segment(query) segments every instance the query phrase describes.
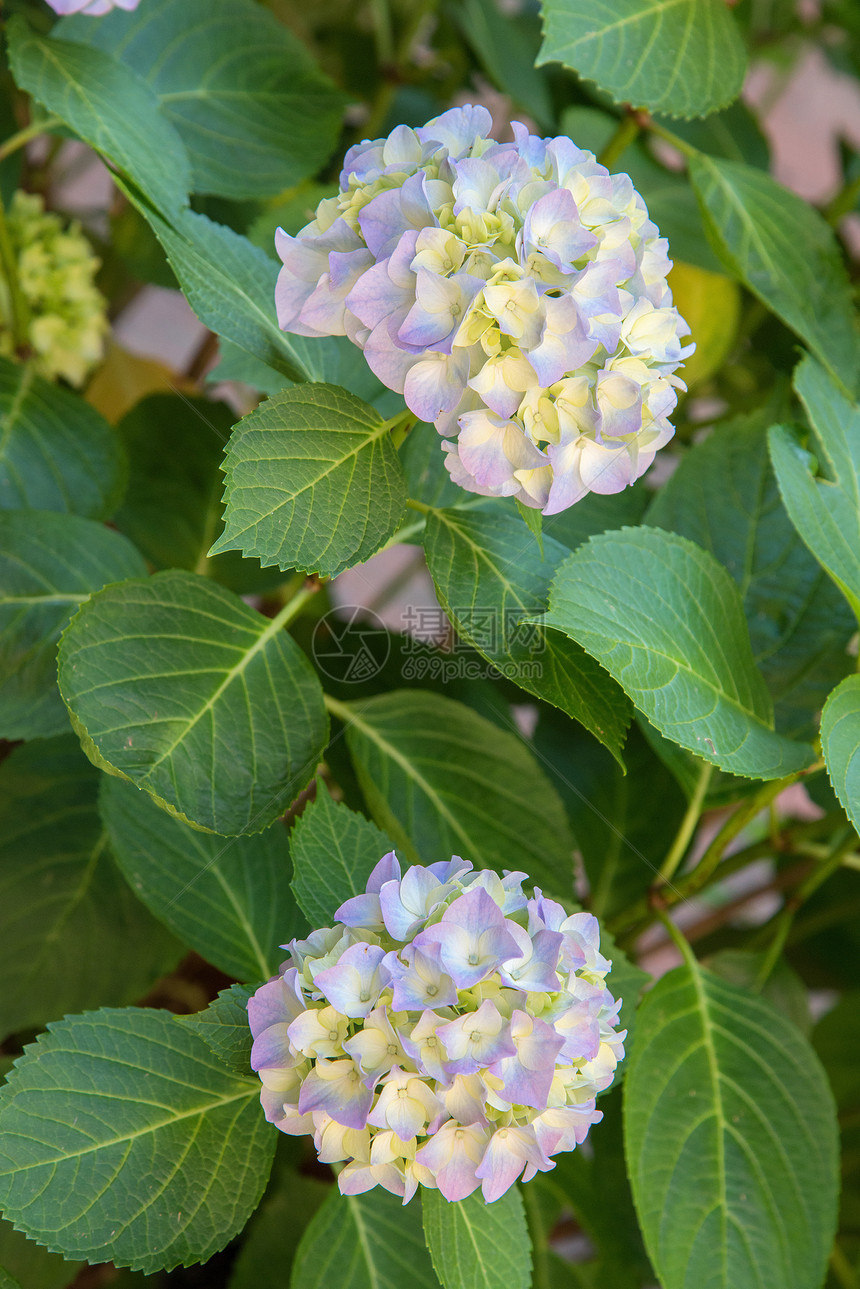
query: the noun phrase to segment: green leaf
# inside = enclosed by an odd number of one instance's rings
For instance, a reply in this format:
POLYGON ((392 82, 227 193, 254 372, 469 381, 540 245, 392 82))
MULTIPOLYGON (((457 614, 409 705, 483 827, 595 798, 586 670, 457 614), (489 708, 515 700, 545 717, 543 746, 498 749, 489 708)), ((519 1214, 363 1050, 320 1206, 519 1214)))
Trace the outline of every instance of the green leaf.
POLYGON ((409 1289, 438 1289, 421 1227, 421 1207, 417 1197, 405 1207, 397 1197, 378 1188, 363 1194, 347 1197, 334 1190, 316 1214, 304 1233, 295 1256, 290 1284, 292 1289, 398 1289, 408 1284, 409 1289))
POLYGON ((221 991, 203 1012, 176 1017, 176 1021, 187 1028, 205 1043, 211 1052, 215 1055, 235 1074, 251 1074, 250 1062, 252 1041, 247 1012, 247 1004, 253 990, 235 984, 221 991))
POLYGON ((289 607, 270 621, 224 589, 184 571, 168 571, 106 588, 83 607, 64 634, 59 653, 60 688, 87 753, 98 766, 144 789, 171 813, 200 828, 229 835, 260 831, 274 821, 307 783, 323 753, 328 727, 319 680, 299 647, 281 628, 289 607))
POLYGON ((15 1279, 0 1266, 0 1289, 22 1289, 20 1282, 15 1279))
POLYGON ((405 480, 387 423, 371 408, 343 390, 324 384, 296 388, 277 395, 241 422, 231 438, 226 454, 225 531, 212 548, 212 554, 234 549, 260 558, 262 562, 332 576, 369 558, 394 534, 403 516, 406 502, 405 480))
POLYGON ((741 593, 754 656, 775 702, 775 725, 778 732, 812 740, 817 734, 818 716, 828 693, 853 667, 846 648, 856 624, 847 603, 803 545, 781 503, 777 484, 768 458, 766 429, 755 419, 741 418, 721 426, 683 457, 676 472, 662 488, 648 512, 648 523, 674 531, 709 551, 731 573, 741 593))
POLYGON ((619 104, 629 103, 671 116, 688 117, 704 116, 729 104, 740 93, 746 68, 744 43, 724 0, 543 0, 545 39, 537 62, 559 61, 595 83, 619 104))
POLYGON ((180 8, 171 0, 151 0, 133 15, 116 11, 95 25, 85 16, 70 18, 58 25, 60 36, 114 55, 150 86, 187 149, 191 161, 194 191, 236 198, 269 197, 315 173, 331 154, 337 141, 346 99, 318 69, 300 42, 272 15, 251 0, 184 0, 180 8))
POLYGON ((346 739, 370 813, 411 862, 431 863, 458 854, 478 867, 524 869, 537 885, 568 898, 572 891, 572 842, 561 802, 543 771, 520 739, 463 705, 437 694, 413 690, 398 690, 355 704, 338 706, 337 714, 348 720, 346 739))
POLYGON ((796 369, 795 386, 810 419, 816 447, 831 476, 814 478, 815 460, 800 445, 790 429, 775 425, 770 432, 771 457, 785 506, 802 539, 846 597, 860 622, 860 406, 846 399, 817 363, 806 357, 796 369))
POLYGON ((8 1219, 50 1249, 94 1262, 107 1261, 149 1272, 207 1260, 240 1230, 260 1199, 270 1167, 277 1136, 259 1110, 259 1080, 233 1076, 203 1042, 166 1012, 146 1009, 101 1010, 55 1023, 27 1051, 0 1094, 0 1202, 8 1219))
POLYGON ((573 642, 532 625, 521 626, 521 618, 544 611, 553 573, 568 553, 566 547, 546 535, 542 554, 516 516, 510 512, 439 510, 428 515, 424 541, 428 565, 440 601, 460 634, 508 678, 529 692, 565 711, 598 738, 619 762, 630 712, 626 699, 598 664, 573 642))
POLYGON ((87 518, 43 511, 16 510, 0 512, 0 737, 11 739, 45 737, 68 730, 68 720, 56 684, 57 641, 73 613, 95 591, 111 581, 144 575, 146 568, 141 556, 124 537, 87 518))
POLYGON ((7 26, 10 64, 18 87, 26 91, 129 178, 158 210, 170 216, 186 204, 190 180, 189 160, 179 135, 161 111, 152 89, 128 67, 96 48, 37 36, 21 17, 13 16, 7 26))
POLYGON ((650 527, 595 536, 562 564, 553 582, 547 623, 578 641, 616 678, 638 708, 666 736, 706 760, 736 774, 765 779, 781 777, 813 763, 812 747, 792 742, 774 733, 772 703, 754 661, 738 592, 728 573, 712 556, 686 540, 650 527))
POLYGON ((798 1029, 762 999, 703 970, 690 955, 685 964, 664 976, 640 1005, 638 1039, 628 1068, 625 1089, 625 1138, 632 1188, 646 1243, 663 1289, 681 1289, 696 1283, 718 1289, 819 1289, 835 1230, 838 1187, 837 1131, 833 1098, 815 1054, 798 1029))
POLYGON ((126 467, 120 439, 101 415, 80 397, 35 375, 30 367, 0 358, 0 509, 31 509, 67 512, 101 520, 113 514, 125 480, 126 467))
POLYGON ((130 1002, 146 993, 155 981, 181 957, 181 946, 158 925, 128 888, 113 861, 97 809, 100 774, 86 761, 72 733, 54 740, 33 742, 17 749, 0 765, 0 904, 6 911, 0 949, 0 970, 5 985, 0 999, 0 1037, 90 1007, 130 1002))
POLYGON ((626 772, 582 730, 573 727, 562 715, 543 709, 534 736, 535 749, 563 801, 590 886, 589 909, 599 918, 609 918, 627 907, 647 890, 656 876, 683 817, 687 802, 673 775, 653 753, 634 722, 625 745, 626 772))
POLYGON ((712 242, 724 263, 756 296, 807 344, 816 356, 849 390, 855 387, 858 365, 858 345, 851 292, 836 236, 819 212, 754 166, 699 154, 691 158, 689 171, 712 242))
POLYGON ((860 834, 860 676, 855 675, 845 679, 830 696, 823 710, 821 724, 821 745, 829 777, 837 797, 851 819, 856 831, 860 834))
POLYGON ((329 926, 338 907, 349 898, 364 891, 369 874, 382 857, 394 848, 389 838, 366 818, 333 801, 327 790, 319 783, 317 789, 317 797, 302 812, 291 833, 290 842, 294 873, 292 888, 296 898, 312 927, 329 926))
POLYGON ((508 1289, 531 1289, 531 1246, 522 1199, 518 1187, 513 1187, 494 1203, 487 1205, 478 1191, 459 1202, 447 1202, 438 1190, 429 1190, 423 1195, 422 1202, 425 1237, 435 1271, 444 1289, 496 1289, 503 1285, 508 1289))
POLYGON ((282 957, 279 946, 304 929, 290 890, 291 869, 286 831, 278 825, 258 835, 228 839, 198 831, 163 811, 144 793, 114 777, 106 777, 102 785, 101 810, 116 858, 131 888, 153 913, 189 946, 225 973, 251 982, 274 974, 282 957))

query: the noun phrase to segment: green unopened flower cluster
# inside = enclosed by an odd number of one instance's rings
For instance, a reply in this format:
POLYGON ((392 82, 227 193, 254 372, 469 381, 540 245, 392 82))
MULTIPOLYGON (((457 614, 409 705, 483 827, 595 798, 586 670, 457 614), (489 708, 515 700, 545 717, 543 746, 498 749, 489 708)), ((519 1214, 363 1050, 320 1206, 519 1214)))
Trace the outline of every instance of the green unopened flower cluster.
MULTIPOLYGON (((106 301, 93 282, 100 263, 77 222, 66 223, 59 215, 45 211, 42 197, 20 191, 14 194, 7 216, 8 232, 21 290, 29 312, 27 341, 33 352, 35 369, 50 380, 60 377, 79 387, 102 356, 104 338, 107 332, 106 301)), ((15 351, 9 283, 0 276, 0 354, 11 358, 15 351)))

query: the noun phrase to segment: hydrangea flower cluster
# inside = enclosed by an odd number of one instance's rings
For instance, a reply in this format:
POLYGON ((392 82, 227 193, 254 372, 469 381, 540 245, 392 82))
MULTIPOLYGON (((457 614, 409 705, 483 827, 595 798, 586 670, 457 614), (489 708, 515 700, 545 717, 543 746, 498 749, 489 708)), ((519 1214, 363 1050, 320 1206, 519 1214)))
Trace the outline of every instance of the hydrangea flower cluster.
POLYGON ((100 16, 107 13, 116 8, 128 11, 135 10, 140 0, 47 0, 50 7, 60 15, 76 14, 80 13, 95 16, 100 16))
MULTIPOLYGON (((10 204, 7 220, 11 248, 16 260, 20 286, 30 313, 28 340, 33 351, 35 371, 51 380, 59 376, 79 387, 102 356, 104 339, 108 330, 106 301, 93 282, 100 264, 77 221, 67 225, 59 215, 45 211, 42 197, 18 190, 10 204)), ((14 356, 10 301, 7 283, 0 277, 0 355, 14 356)))
POLYGON ((514 497, 548 515, 562 511, 590 492, 613 493, 636 481, 674 432, 668 418, 684 385, 673 373, 695 346, 680 343, 689 330, 672 304, 667 247, 628 175, 610 172, 566 137, 541 140, 515 121, 512 144, 490 139, 491 117, 481 105, 452 109, 417 130, 400 125, 387 139, 363 142, 347 152, 338 195, 320 202, 314 220, 293 237, 279 230, 275 242, 283 264, 275 294, 279 323, 283 330, 306 336, 346 335, 363 350, 369 366, 386 386, 404 394, 409 409, 444 434, 447 470, 459 485, 476 494, 514 497))
POLYGON ((626 1032, 616 1032, 619 1007, 603 983, 611 964, 600 953, 597 919, 584 911, 571 915, 537 889, 531 900, 522 893, 523 873, 472 872, 472 865, 458 858, 402 871, 393 851, 376 864, 364 893, 346 901, 335 913, 336 925, 289 943, 290 957, 281 974, 257 990, 247 1006, 254 1041, 251 1061, 263 1084, 261 1099, 268 1120, 290 1135, 312 1134, 321 1161, 345 1164, 337 1177, 342 1193, 357 1194, 379 1185, 408 1201, 420 1185, 438 1189, 452 1202, 481 1188, 486 1202, 496 1201, 516 1181, 553 1168, 552 1156, 575 1147, 602 1117, 594 1098, 612 1082, 626 1032))

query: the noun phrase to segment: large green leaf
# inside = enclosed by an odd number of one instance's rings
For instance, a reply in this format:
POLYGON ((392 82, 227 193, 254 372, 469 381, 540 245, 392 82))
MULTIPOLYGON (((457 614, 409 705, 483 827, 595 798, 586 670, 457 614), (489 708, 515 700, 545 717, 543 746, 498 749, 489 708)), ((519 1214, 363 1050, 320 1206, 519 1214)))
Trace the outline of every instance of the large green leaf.
POLYGON ((31 367, 0 359, 0 509, 30 509, 68 512, 100 520, 113 514, 124 482, 125 464, 120 439, 99 413, 78 396, 35 375, 31 367))
POLYGON ((305 385, 277 395, 241 422, 231 438, 226 454, 225 531, 212 548, 213 554, 232 549, 260 558, 262 562, 331 576, 369 558, 394 534, 404 514, 406 495, 403 472, 387 424, 378 413, 346 391, 327 385, 305 385))
POLYGON ((330 924, 338 907, 349 898, 364 891, 369 874, 382 857, 393 849, 391 841, 372 822, 343 805, 334 802, 326 789, 319 783, 316 799, 304 809, 291 832, 290 843, 294 871, 293 888, 296 898, 312 926, 318 927, 330 924))
POLYGON ((276 819, 311 777, 324 749, 328 726, 320 683, 301 649, 282 628, 282 616, 269 621, 225 589, 186 572, 173 570, 106 588, 83 607, 64 634, 59 653, 60 688, 86 752, 97 765, 145 789, 167 810, 200 828, 229 835, 260 831, 276 819))
POLYGON ((690 958, 661 979, 639 1008, 639 1037, 628 1067, 625 1090, 625 1138, 631 1184, 646 1244, 664 1289, 688 1289, 692 1284, 722 1289, 820 1289, 835 1227, 838 1186, 837 1134, 834 1101, 816 1056, 798 1029, 762 999, 709 973, 690 958))
POLYGON ((422 1200, 424 1231, 434 1268, 444 1289, 496 1289, 503 1285, 507 1289, 531 1289, 531 1248, 522 1199, 518 1187, 513 1187, 495 1203, 487 1205, 478 1191, 460 1202, 447 1202, 437 1190, 427 1190, 422 1200))
POLYGON ((727 571, 709 554, 685 539, 656 529, 643 527, 594 537, 562 564, 553 582, 547 623, 578 641, 614 675, 636 705, 663 734, 704 759, 731 772, 764 779, 780 777, 811 764, 814 758, 811 746, 793 742, 773 732, 773 707, 763 680, 754 663, 739 593, 727 571))
POLYGON ((856 830, 860 834, 860 676, 855 675, 844 680, 829 698, 823 710, 821 722, 821 743, 829 777, 837 796, 853 823, 856 830))
POLYGON ((66 1019, 49 1027, 18 1063, 0 1095, 0 1203, 8 1219, 50 1249, 94 1262, 107 1261, 148 1271, 205 1261, 240 1230, 260 1199, 270 1169, 276 1135, 259 1110, 259 1080, 232 1075, 205 1044, 167 1012, 144 1009, 104 1010, 66 1019))
POLYGON ((572 842, 561 802, 546 776, 522 741, 462 704, 436 694, 413 690, 399 690, 346 706, 338 713, 347 717, 347 741, 370 813, 410 860, 426 863, 447 859, 455 852, 478 867, 524 869, 539 886, 568 898, 572 891, 572 842))
POLYGON ((609 94, 618 103, 628 103, 672 116, 687 117, 704 116, 727 105, 740 94, 746 67, 744 43, 724 0, 542 0, 545 36, 538 62, 560 61, 609 94))
POLYGON ((647 515, 648 523, 673 531, 696 542, 726 566, 740 589, 755 659, 775 701, 775 726, 780 733, 811 739, 817 734, 818 715, 828 693, 854 666, 846 648, 856 625, 847 603, 803 545, 781 503, 777 484, 768 459, 767 435, 760 421, 743 418, 720 427, 683 457, 675 473, 659 492, 647 515))
POLYGON ((847 598, 860 622, 860 406, 846 399, 818 364, 806 357, 796 371, 795 386, 811 421, 816 448, 831 477, 814 478, 815 459, 803 449, 791 429, 775 425, 770 432, 771 456, 785 506, 802 539, 847 598))
POLYGON ((21 17, 13 16, 7 26, 10 64, 18 87, 28 92, 129 178, 157 210, 170 217, 186 203, 191 178, 186 149, 172 124, 163 116, 155 93, 133 70, 95 47, 37 36, 21 17))
POLYGON ((686 800, 674 777, 650 748, 634 722, 625 747, 626 774, 583 730, 573 727, 561 714, 543 708, 534 736, 534 746, 565 807, 590 885, 589 909, 599 918, 610 918, 642 895, 653 882, 684 815, 686 800))
POLYGON ((521 618, 544 610, 553 573, 569 550, 549 536, 543 537, 543 550, 513 512, 451 510, 437 510, 428 516, 424 542, 428 565, 439 599, 460 634, 507 677, 531 693, 555 705, 580 722, 620 760, 630 712, 628 701, 602 668, 577 645, 566 638, 532 625, 521 626, 521 618))
POLYGON ((439 1289, 424 1242, 421 1221, 421 1205, 417 1197, 405 1207, 398 1198, 378 1187, 364 1194, 346 1197, 334 1190, 307 1227, 296 1252, 290 1284, 292 1289, 378 1289, 439 1289))
POLYGON ((127 1003, 146 993, 156 979, 181 957, 181 946, 158 925, 132 893, 115 866, 97 808, 100 775, 86 759, 72 733, 50 741, 40 740, 18 748, 0 766, 0 905, 5 910, 0 962, 4 988, 0 997, 0 1037, 89 1007, 127 1003))
POLYGON ((42 511, 15 510, 0 513, 0 736, 9 739, 44 737, 68 730, 68 718, 56 686, 57 641, 74 611, 96 590, 115 580, 144 575, 146 568, 141 556, 124 537, 90 520, 76 516, 42 511))
POLYGON ((189 153, 194 190, 236 198, 269 197, 315 173, 331 154, 337 140, 345 99, 319 71, 301 43, 272 15, 251 0, 184 0, 178 7, 173 0, 149 0, 133 15, 116 11, 97 25, 87 16, 71 17, 59 25, 60 36, 116 56, 150 85, 189 153))
POLYGON ((854 389, 858 366, 858 342, 850 287, 835 234, 818 211, 757 168, 743 163, 698 154, 690 161, 690 174, 713 244, 731 272, 792 329, 848 389, 854 389))
POLYGON ((207 960, 226 973, 251 982, 273 974, 282 958, 277 948, 304 928, 290 889, 291 869, 286 831, 279 825, 253 836, 226 839, 196 830, 162 810, 144 793, 115 777, 105 777, 102 785, 101 810, 116 858, 130 886, 156 917, 207 960))

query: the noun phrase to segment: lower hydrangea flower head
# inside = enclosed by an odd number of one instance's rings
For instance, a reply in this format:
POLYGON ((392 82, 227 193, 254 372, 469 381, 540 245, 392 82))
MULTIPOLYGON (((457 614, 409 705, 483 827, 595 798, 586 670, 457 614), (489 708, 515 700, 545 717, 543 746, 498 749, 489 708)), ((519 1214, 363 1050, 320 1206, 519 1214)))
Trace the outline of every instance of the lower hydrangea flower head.
POLYGON ((281 329, 305 336, 345 335, 363 350, 368 364, 386 386, 403 394, 410 410, 445 435, 446 466, 456 483, 478 495, 513 496, 548 515, 564 510, 590 492, 613 493, 636 481, 674 432, 668 419, 684 386, 674 373, 695 346, 681 344, 689 329, 672 304, 667 247, 627 174, 614 175, 566 137, 541 140, 516 121, 511 144, 491 139, 491 116, 482 106, 451 109, 418 130, 400 126, 385 139, 363 142, 347 152, 338 195, 320 202, 314 220, 293 237, 279 230, 275 242, 283 264, 275 295, 281 329))
POLYGON ((523 873, 476 872, 460 858, 402 871, 394 852, 384 856, 369 877, 366 892, 345 902, 336 912, 335 925, 289 943, 290 956, 279 975, 258 989, 247 1006, 254 1041, 251 1061, 263 1084, 261 1099, 267 1119, 288 1135, 312 1134, 321 1162, 344 1164, 337 1178, 342 1193, 358 1194, 378 1185, 408 1201, 419 1185, 439 1189, 448 1201, 461 1200, 480 1188, 487 1202, 496 1201, 517 1181, 554 1168, 553 1156, 575 1148, 602 1117, 594 1098, 611 1084, 626 1034, 616 1030, 620 1005, 604 986, 611 963, 600 954, 597 920, 585 911, 571 915, 537 889, 530 899, 522 891, 523 873))
POLYGON ((82 14, 93 16, 101 16, 116 8, 128 11, 135 10, 141 0, 47 0, 50 7, 59 15, 82 14))
MULTIPOLYGON (((76 221, 67 225, 59 215, 45 211, 42 197, 20 191, 15 193, 8 212, 7 223, 12 252, 15 257, 20 286, 30 315, 27 339, 32 350, 34 370, 49 379, 61 377, 79 387, 101 358, 108 327, 106 302, 93 281, 101 264, 76 221)), ((0 278, 0 354, 11 358, 15 351, 11 325, 12 313, 7 284, 0 278)))

